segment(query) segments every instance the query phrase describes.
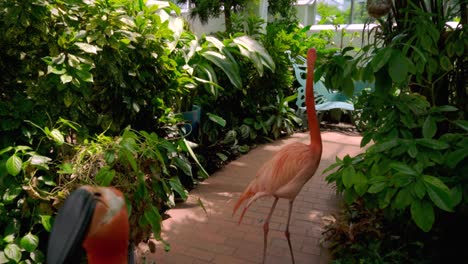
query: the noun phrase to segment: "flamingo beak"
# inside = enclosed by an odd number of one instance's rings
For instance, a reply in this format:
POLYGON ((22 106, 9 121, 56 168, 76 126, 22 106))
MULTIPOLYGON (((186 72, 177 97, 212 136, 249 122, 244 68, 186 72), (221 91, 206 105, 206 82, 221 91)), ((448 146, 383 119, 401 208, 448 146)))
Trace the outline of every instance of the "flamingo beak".
POLYGON ((59 210, 50 234, 47 253, 47 263, 50 264, 75 263, 79 262, 83 253, 82 243, 87 233, 89 225, 92 219, 97 202, 93 193, 88 190, 87 188, 81 187, 72 192, 67 198, 62 206, 59 210))
MULTIPOLYGON (((128 222, 124 197, 122 193, 116 189, 111 187, 102 187, 82 186, 71 193, 66 199, 64 204, 59 210, 50 234, 47 256, 47 264, 79 263, 84 252, 83 248, 87 251, 89 248, 98 247, 101 241, 109 236, 109 229, 113 228, 116 221, 122 224, 127 231, 123 231, 120 237, 124 243, 128 243, 128 222), (120 215, 120 219, 115 217, 120 215)), ((133 263, 130 260, 131 254, 129 254, 129 263, 133 263)))

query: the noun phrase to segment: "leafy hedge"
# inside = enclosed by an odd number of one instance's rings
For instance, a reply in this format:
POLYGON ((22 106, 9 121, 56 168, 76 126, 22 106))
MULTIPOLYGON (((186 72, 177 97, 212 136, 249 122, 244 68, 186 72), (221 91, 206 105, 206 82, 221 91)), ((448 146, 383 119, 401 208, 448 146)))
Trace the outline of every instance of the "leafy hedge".
MULTIPOLYGON (((453 253, 464 254, 448 234, 461 237, 468 232, 460 223, 466 218, 466 209, 468 205, 467 180, 468 130, 467 113, 466 52, 468 48, 466 23, 453 28, 445 24, 456 15, 456 9, 448 9, 445 13, 435 8, 429 14, 423 10, 432 10, 426 6, 416 6, 403 1, 375 30, 375 41, 359 50, 355 56, 347 55, 353 48, 349 47, 334 55, 318 70, 317 79, 324 73, 326 82, 348 93, 352 92, 349 85, 354 78, 375 82, 375 92, 364 92, 356 106, 362 110, 358 123, 363 131, 362 147, 368 146, 365 152, 354 157, 347 156, 342 160, 338 159, 327 171, 335 169, 326 179, 336 184, 338 192, 342 194, 348 206, 360 208, 357 213, 372 211, 382 214, 382 218, 371 225, 380 230, 365 241, 352 244, 348 244, 350 238, 337 235, 328 236, 338 257, 335 263, 354 263, 371 261, 365 249, 371 246, 369 241, 375 241, 372 245, 379 256, 391 256, 374 263, 397 263, 403 259, 417 259, 421 262, 437 262, 454 257, 453 253), (394 243, 376 243, 386 239, 395 239, 394 243), (416 250, 407 250, 416 244, 416 250)), ((349 212, 344 215, 348 226, 361 223, 362 219, 355 219, 349 212)), ((329 226, 329 234, 339 234, 340 229, 338 222, 329 226)), ((432 7, 445 2, 435 0, 432 7)))
MULTIPOLYGON (((198 37, 186 30, 185 23, 180 17, 178 7, 168 2, 159 2, 159 6, 147 6, 144 1, 109 0, 83 1, 58 1, 33 0, 20 2, 8 1, 0 3, 0 46, 1 50, 0 105, 0 225, 7 227, 0 232, 0 263, 43 263, 47 237, 57 209, 72 189, 83 184, 113 185, 123 190, 126 195, 132 228, 131 239, 136 243, 146 240, 151 234, 160 239, 162 212, 187 196, 187 189, 208 176, 200 164, 223 163, 229 158, 249 150, 250 145, 262 139, 256 132, 267 138, 291 133, 296 127, 296 117, 288 102, 292 100, 290 87, 291 73, 271 78, 278 61, 283 69, 288 69, 278 50, 271 56, 262 45, 263 39, 251 37, 241 33, 220 37, 206 36, 198 37), (182 119, 177 113, 189 109, 193 103, 201 104, 204 111, 204 132, 195 153, 181 131, 182 119), (232 108, 232 115, 222 116, 226 109, 222 102, 234 95, 238 97, 241 108, 232 108), (214 160, 209 154, 212 146, 219 147, 214 160), (257 91, 268 100, 252 100, 257 91), (236 143, 239 136, 247 140, 243 143, 236 143)), ((287 39, 295 34, 285 33, 287 39)))

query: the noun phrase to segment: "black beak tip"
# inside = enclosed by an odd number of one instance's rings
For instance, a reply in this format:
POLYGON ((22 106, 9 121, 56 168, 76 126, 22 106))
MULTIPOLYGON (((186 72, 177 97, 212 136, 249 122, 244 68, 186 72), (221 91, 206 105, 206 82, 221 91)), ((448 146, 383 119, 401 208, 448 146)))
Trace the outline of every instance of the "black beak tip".
POLYGON ((78 188, 69 195, 62 206, 59 210, 50 234, 47 253, 47 264, 53 264, 72 263, 79 262, 81 254, 83 250, 81 245, 84 239, 94 211, 96 204, 93 194, 82 188, 78 188))

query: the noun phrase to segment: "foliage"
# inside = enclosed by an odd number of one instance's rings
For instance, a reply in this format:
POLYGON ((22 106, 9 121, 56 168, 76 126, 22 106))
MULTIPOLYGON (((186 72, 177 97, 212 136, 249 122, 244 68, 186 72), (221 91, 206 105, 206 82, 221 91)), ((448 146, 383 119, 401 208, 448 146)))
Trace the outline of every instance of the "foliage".
POLYGON ((317 6, 317 13, 320 17, 320 19, 317 24, 331 24, 336 25, 341 24, 345 24, 345 16, 344 14, 337 6, 333 5, 329 5, 325 3, 321 2, 319 2, 317 6))
POLYGON ((278 15, 283 19, 290 21, 295 20, 296 16, 296 10, 294 4, 297 2, 294 0, 268 0, 268 13, 274 16, 278 15))
MULTIPOLYGON (((394 10, 386 19, 379 20, 380 24, 376 29, 374 42, 364 47, 354 56, 347 55, 353 48, 349 47, 329 57, 329 61, 318 68, 316 78, 324 77, 326 82, 349 94, 353 92, 352 81, 359 79, 375 82, 375 92, 364 92, 356 106, 362 110, 359 123, 363 130, 362 147, 367 146, 365 152, 354 157, 345 156, 326 170, 338 169, 327 177, 327 181, 336 183, 338 192, 343 194, 348 207, 362 201, 363 210, 381 210, 385 213, 381 224, 393 235, 404 237, 402 248, 396 251, 410 258, 415 257, 416 253, 403 249, 418 240, 424 252, 422 262, 451 258, 458 247, 449 242, 454 239, 443 234, 464 234, 463 227, 458 223, 466 219, 466 210, 468 199, 466 174, 468 167, 466 162, 468 141, 467 113, 466 52, 468 45, 466 41, 466 24, 451 28, 445 24, 454 16, 454 9, 438 9, 437 6, 447 5, 444 1, 434 0, 429 7, 422 3, 415 5, 407 1, 398 2, 394 10), (397 225, 411 231, 403 234, 403 229, 393 229, 397 225)), ((389 249, 384 246, 377 249, 381 256, 389 249)), ((369 243, 362 242, 354 248, 365 248, 369 243)))
MULTIPOLYGON (((228 1, 218 0, 193 0, 189 2, 194 5, 194 8, 191 8, 190 13, 191 18, 198 17, 202 23, 207 24, 210 17, 218 17, 222 14, 224 15, 226 31, 231 31, 232 26, 231 17, 232 12, 237 12, 245 9, 249 1, 243 0, 232 0, 228 1)), ((177 2, 181 3, 185 3, 187 0, 178 0, 177 2)))
POLYGON ((389 230, 388 225, 385 221, 384 215, 381 209, 369 209, 364 206, 362 202, 358 200, 354 203, 343 210, 337 218, 330 216, 326 216, 327 224, 322 239, 323 243, 330 248, 331 252, 335 257, 331 263, 338 264, 369 263, 426 263, 421 259, 422 252, 420 243, 413 243, 409 244, 404 242, 405 237, 399 234, 393 230, 389 230))
POLYGON ((80 143, 61 133, 62 126, 51 130, 44 128, 45 136, 54 143, 53 151, 63 158, 61 165, 52 163, 52 159, 41 155, 28 146, 7 147, 1 151, 0 175, 2 199, 0 206, 2 213, 1 224, 7 226, 3 238, 2 250, 9 261, 30 258, 36 263, 44 261, 36 258, 43 258, 45 242, 38 248, 39 243, 45 241, 50 230, 54 214, 68 194, 80 185, 116 186, 125 193, 130 216, 131 229, 131 240, 136 243, 147 240, 152 232, 155 238, 160 239, 161 225, 162 218, 160 212, 175 205, 175 200, 179 198, 185 200, 188 194, 181 182, 182 175, 197 180, 208 176, 202 170, 196 175, 188 158, 190 152, 189 147, 183 138, 164 139, 153 133, 125 129, 120 136, 112 137, 101 134, 91 140, 87 139, 80 143))
MULTIPOLYGON (((362 119, 368 120, 367 126, 372 128, 364 131, 362 146, 373 140, 374 144, 368 148, 366 152, 353 158, 347 156, 342 160, 337 160, 336 166, 340 169, 329 176, 326 180, 336 182, 338 191, 344 193, 345 201, 352 203, 359 197, 363 198, 367 207, 386 209, 393 214, 400 215, 405 214, 410 215, 415 224, 427 233, 433 227, 438 210, 453 212, 457 205, 466 200, 466 193, 462 190, 467 190, 464 173, 468 169, 462 161, 467 156, 466 152, 468 144, 467 138, 462 135, 467 131, 454 129, 452 133, 443 135, 439 138, 434 138, 437 132, 437 125, 447 120, 444 114, 448 111, 457 111, 452 107, 430 108, 424 98, 415 94, 402 94, 391 98, 391 102, 386 101, 383 106, 380 98, 369 96, 363 97, 369 105, 368 109, 374 109, 378 104, 381 108, 378 112, 374 112, 370 118, 364 109, 362 119)), ((455 120, 454 125, 460 123, 455 120)))

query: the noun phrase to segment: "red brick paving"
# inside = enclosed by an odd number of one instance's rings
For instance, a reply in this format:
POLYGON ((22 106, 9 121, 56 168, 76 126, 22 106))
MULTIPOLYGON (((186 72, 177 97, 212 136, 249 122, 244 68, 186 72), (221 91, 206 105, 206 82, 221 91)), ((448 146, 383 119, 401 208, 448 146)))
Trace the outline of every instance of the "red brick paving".
MULTIPOLYGON (((232 162, 203 182, 191 192, 189 200, 166 212, 171 217, 163 222, 163 238, 171 244, 171 252, 165 252, 159 241, 156 253, 149 253, 144 245, 140 245, 140 250, 146 258, 139 263, 154 263, 195 264, 202 263, 238 264, 261 263, 263 251, 263 222, 272 204, 273 198, 263 198, 254 203, 247 212, 241 225, 237 225, 239 213, 231 218, 233 205, 243 190, 255 175, 258 168, 285 144, 297 141, 307 142, 309 138, 307 133, 297 133, 287 139, 257 147, 247 154, 232 162), (198 197, 202 200, 207 210, 207 215, 197 203, 198 197)), ((291 239, 296 263, 322 264, 330 262, 328 252, 319 243, 323 229, 322 217, 337 211, 340 200, 335 194, 334 188, 324 181, 326 175, 322 174, 323 170, 333 163, 336 156, 355 155, 361 151, 359 147, 361 137, 335 132, 322 132, 323 152, 320 166, 315 176, 305 185, 295 201, 290 226, 291 239)), ((284 236, 288 206, 288 201, 280 199, 270 223, 269 243, 266 264, 291 263, 287 241, 284 236)))

